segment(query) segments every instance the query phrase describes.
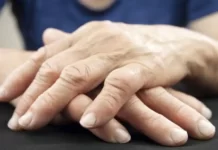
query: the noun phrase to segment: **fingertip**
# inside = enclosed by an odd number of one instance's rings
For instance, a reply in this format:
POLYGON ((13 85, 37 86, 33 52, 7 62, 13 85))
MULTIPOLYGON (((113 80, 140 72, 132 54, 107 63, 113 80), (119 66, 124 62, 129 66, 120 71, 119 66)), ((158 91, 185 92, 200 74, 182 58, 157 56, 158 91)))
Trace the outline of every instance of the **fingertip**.
POLYGON ((96 115, 93 113, 89 113, 83 116, 82 117, 80 121, 80 124, 85 128, 91 128, 95 127, 96 123, 96 115))
POLYGON ((5 101, 6 97, 7 99, 8 94, 7 90, 3 87, 0 87, 0 101, 5 101))
POLYGON ((19 125, 23 127, 24 128, 29 128, 30 125, 33 117, 33 114, 31 112, 27 112, 26 114, 21 117, 18 121, 19 125))
POLYGON ((212 117, 212 112, 209 108, 205 107, 203 107, 201 111, 201 114, 207 119, 211 119, 212 117))
POLYGON ((119 144, 127 143, 131 140, 131 136, 130 135, 126 130, 120 129, 119 128, 115 130, 114 141, 116 143, 121 143, 119 144))
POLYGON ((171 146, 178 146, 183 145, 187 142, 188 138, 188 136, 187 132, 181 129, 175 128, 173 130, 172 128, 171 134, 171 138, 173 142, 171 146))
POLYGON ((215 126, 210 123, 209 121, 202 119, 203 120, 199 120, 198 125, 198 129, 200 134, 198 138, 197 136, 198 139, 207 140, 212 138, 215 134, 216 130, 215 126))
POLYGON ((128 143, 131 139, 131 137, 129 133, 125 127, 117 121, 114 119, 113 119, 104 125, 96 128, 90 129, 91 132, 98 137, 103 140, 110 143, 117 143, 121 144, 124 143, 128 143))
POLYGON ((21 129, 21 128, 18 123, 19 117, 15 112, 9 121, 7 125, 8 127, 9 128, 14 131, 22 130, 21 129))

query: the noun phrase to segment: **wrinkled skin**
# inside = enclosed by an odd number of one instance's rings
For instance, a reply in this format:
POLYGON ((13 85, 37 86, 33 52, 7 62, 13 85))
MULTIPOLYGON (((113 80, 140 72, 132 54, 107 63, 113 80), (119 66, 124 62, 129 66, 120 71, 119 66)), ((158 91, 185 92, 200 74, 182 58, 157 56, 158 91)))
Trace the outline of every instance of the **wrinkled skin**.
POLYGON ((29 130, 40 128, 47 124, 63 110, 67 111, 68 116, 77 121, 84 127, 89 129, 96 135, 106 141, 124 143, 130 141, 130 136, 126 130, 117 120, 113 119, 116 116, 126 121, 149 137, 161 144, 170 146, 181 145, 185 143, 187 139, 187 135, 186 131, 193 137, 199 139, 208 139, 212 138, 215 132, 215 128, 205 117, 209 118, 211 116, 201 110, 207 109, 204 105, 193 97, 177 91, 162 87, 170 87, 178 83, 184 79, 193 79, 205 87, 210 87, 216 93, 216 82, 217 47, 217 43, 211 39, 199 34, 185 29, 169 26, 153 26, 131 25, 119 23, 112 23, 107 22, 93 22, 86 24, 73 33, 68 35, 59 31, 59 34, 64 34, 64 38, 53 42, 40 49, 35 55, 10 75, 2 86, 1 100, 7 101, 19 96, 24 92, 16 108, 13 116, 9 124, 12 129, 17 130, 22 128, 29 130), (104 81, 104 85, 100 92, 93 100, 85 94, 92 91, 104 81), (13 88, 14 84, 20 88, 13 88), (191 58, 196 55, 196 60, 191 58))

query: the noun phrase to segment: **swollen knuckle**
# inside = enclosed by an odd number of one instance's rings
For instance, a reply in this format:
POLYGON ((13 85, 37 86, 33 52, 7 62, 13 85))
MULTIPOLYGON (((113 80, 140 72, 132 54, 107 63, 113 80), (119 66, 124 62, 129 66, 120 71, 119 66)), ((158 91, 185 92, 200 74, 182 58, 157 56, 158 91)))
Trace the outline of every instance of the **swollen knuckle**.
POLYGON ((38 59, 39 58, 31 57, 29 58, 29 62, 31 62, 34 66, 38 66, 39 62, 40 63, 38 59))
POLYGON ((116 106, 121 106, 122 104, 120 100, 121 97, 114 93, 106 92, 108 93, 104 95, 102 99, 104 99, 104 100, 106 104, 108 109, 112 112, 113 112, 114 108, 118 107, 116 106))
POLYGON ((35 53, 32 57, 29 58, 29 62, 31 62, 34 66, 39 67, 37 66, 41 65, 42 62, 46 56, 45 50, 42 48, 40 49, 36 52, 35 53))
POLYGON ((54 112, 57 107, 56 100, 58 99, 54 97, 56 96, 54 96, 48 92, 46 92, 46 93, 40 96, 41 97, 43 97, 43 101, 40 102, 42 102, 41 105, 45 107, 41 107, 41 108, 45 108, 46 105, 46 109, 45 110, 43 109, 47 115, 51 115, 52 113, 53 112, 54 112))
POLYGON ((82 70, 82 67, 77 67, 79 66, 70 65, 72 66, 69 66, 65 68, 64 69, 60 77, 63 80, 68 84, 75 86, 79 86, 80 87, 82 86, 87 82, 90 70, 90 68, 86 66, 85 65, 82 70))
POLYGON ((129 83, 130 80, 126 79, 128 78, 124 78, 110 77, 112 78, 107 78, 105 82, 105 84, 112 88, 116 91, 120 93, 121 94, 125 94, 129 93, 129 89, 132 89, 130 84, 129 83))
POLYGON ((47 80, 52 79, 56 78, 55 79, 59 76, 58 70, 57 72, 57 68, 56 70, 55 68, 52 64, 51 65, 49 61, 45 61, 47 62, 43 63, 38 73, 37 74, 37 80, 44 82, 47 82, 47 80))

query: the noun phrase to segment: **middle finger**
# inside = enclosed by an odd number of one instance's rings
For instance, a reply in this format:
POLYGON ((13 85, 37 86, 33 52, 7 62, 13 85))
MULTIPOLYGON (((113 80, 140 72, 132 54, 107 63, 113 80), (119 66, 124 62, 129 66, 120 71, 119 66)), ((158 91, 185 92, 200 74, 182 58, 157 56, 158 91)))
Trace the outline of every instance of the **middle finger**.
POLYGON ((81 93, 85 93, 91 90, 100 84, 111 70, 114 68, 115 64, 113 61, 107 61, 103 58, 98 56, 93 56, 88 58, 68 66, 64 68, 59 78, 48 90, 41 88, 40 83, 36 84, 38 82, 32 82, 34 83, 24 95, 27 96, 28 104, 24 100, 19 105, 15 111, 20 116, 25 113, 19 120, 19 124, 26 129, 33 129, 41 127, 45 125, 59 112, 76 96, 81 93), (37 91, 37 94, 33 96, 28 96, 28 94, 35 93, 33 90, 37 91), (44 94, 42 90, 46 90, 44 94), (28 109, 27 111, 24 109, 28 109), (43 93, 42 95, 39 94, 43 93), (42 114, 47 114, 45 115, 42 114))

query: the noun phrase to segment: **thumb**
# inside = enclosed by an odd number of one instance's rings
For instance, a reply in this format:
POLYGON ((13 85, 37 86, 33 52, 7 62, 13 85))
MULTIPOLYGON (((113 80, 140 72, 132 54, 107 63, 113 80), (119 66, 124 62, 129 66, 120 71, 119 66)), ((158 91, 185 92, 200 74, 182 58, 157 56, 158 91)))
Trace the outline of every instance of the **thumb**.
POLYGON ((45 30, 43 34, 43 41, 44 45, 47 45, 53 42, 66 37, 70 34, 68 33, 67 33, 58 29, 53 28, 49 28, 45 30))

